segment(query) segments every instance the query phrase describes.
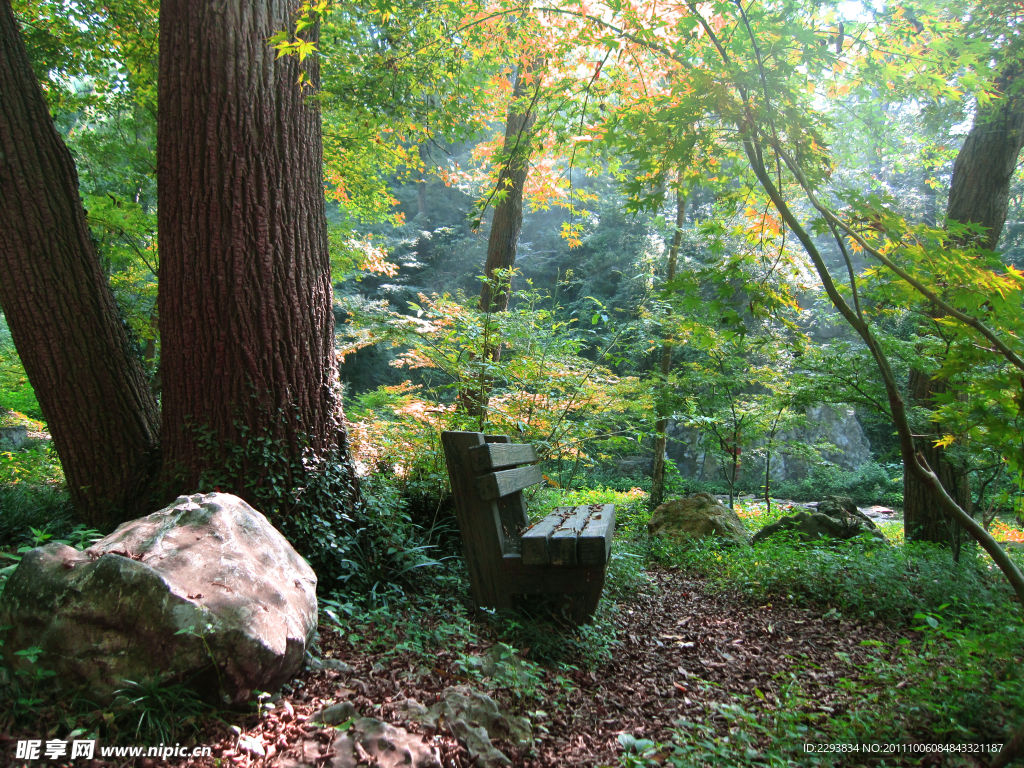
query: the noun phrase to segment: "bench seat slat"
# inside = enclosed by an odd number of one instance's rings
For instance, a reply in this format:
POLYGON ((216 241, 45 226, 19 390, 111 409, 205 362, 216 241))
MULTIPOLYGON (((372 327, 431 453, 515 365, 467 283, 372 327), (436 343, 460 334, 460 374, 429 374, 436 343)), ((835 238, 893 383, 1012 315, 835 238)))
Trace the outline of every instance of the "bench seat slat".
POLYGON ((561 523, 563 518, 573 511, 574 507, 560 507, 538 522, 524 533, 520 539, 523 565, 545 565, 550 563, 548 548, 548 542, 551 535, 561 523))
POLYGON ((577 553, 579 565, 603 565, 608 562, 615 522, 615 508, 613 504, 606 504, 597 509, 593 510, 585 526, 579 535, 577 553))
POLYGON ((533 445, 500 443, 495 442, 471 448, 469 453, 474 470, 479 473, 525 464, 530 464, 538 461, 533 445))
POLYGON ((480 497, 485 500, 495 500, 543 481, 543 476, 541 470, 538 466, 531 465, 517 468, 493 472, 476 477, 476 484, 480 497))
POLYGON ((552 533, 548 546, 550 562, 557 565, 577 565, 577 539, 586 522, 590 510, 590 506, 579 506, 574 509, 572 514, 552 533))

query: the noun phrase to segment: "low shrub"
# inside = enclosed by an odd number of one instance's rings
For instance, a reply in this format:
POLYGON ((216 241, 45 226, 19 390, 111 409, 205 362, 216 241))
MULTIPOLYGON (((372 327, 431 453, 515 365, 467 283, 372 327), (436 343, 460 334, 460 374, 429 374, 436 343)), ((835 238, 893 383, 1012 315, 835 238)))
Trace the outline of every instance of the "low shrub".
POLYGON ((786 498, 798 501, 814 501, 830 495, 851 497, 857 504, 863 506, 875 504, 902 507, 903 470, 901 463, 887 464, 868 462, 855 470, 847 470, 832 464, 820 464, 813 466, 808 476, 800 481, 781 481, 774 484, 772 495, 778 498, 786 498))

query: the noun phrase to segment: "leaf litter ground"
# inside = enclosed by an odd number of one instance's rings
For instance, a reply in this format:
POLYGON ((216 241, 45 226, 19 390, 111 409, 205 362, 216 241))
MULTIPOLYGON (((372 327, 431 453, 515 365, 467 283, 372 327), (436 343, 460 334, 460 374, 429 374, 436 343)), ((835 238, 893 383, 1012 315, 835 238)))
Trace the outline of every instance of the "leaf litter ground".
MULTIPOLYGON (((853 623, 818 610, 752 603, 738 595, 709 590, 705 581, 681 570, 654 568, 648 572, 652 588, 637 594, 614 615, 619 639, 610 662, 591 670, 558 671, 543 669, 544 682, 534 687, 528 700, 516 701, 513 689, 492 688, 487 691, 515 714, 542 711, 534 747, 526 751, 502 742, 495 743, 517 767, 532 768, 615 766, 623 755, 620 734, 666 743, 677 720, 714 724, 720 734, 728 733, 728 722, 719 706, 740 702, 752 712, 790 705, 779 688, 798 680, 802 694, 800 707, 809 719, 837 716, 856 703, 839 681, 860 679, 866 685, 875 658, 862 641, 876 641, 892 648, 901 637, 880 624, 853 623)), ((214 726, 196 742, 213 746, 220 765, 293 766, 305 740, 305 760, 310 761, 309 740, 322 744, 316 766, 324 765, 334 730, 307 723, 315 712, 334 703, 350 700, 361 715, 378 718, 409 730, 437 747, 445 768, 468 768, 474 764, 465 748, 442 726, 436 731, 402 720, 407 698, 431 706, 448 686, 472 683, 458 674, 457 653, 440 648, 428 668, 420 655, 358 652, 334 628, 321 627, 320 650, 342 669, 304 670, 293 690, 269 713, 237 722, 246 735, 263 743, 269 755, 259 759, 238 750, 238 737, 223 724, 214 726)), ((986 765, 987 761, 920 753, 902 763, 889 759, 888 765, 986 765)), ((483 654, 489 642, 460 651, 483 654)), ((214 760, 207 758, 189 764, 213 767, 214 760)), ((873 764, 862 757, 849 760, 851 764, 873 764)))
MULTIPOLYGON (((620 735, 668 743, 678 719, 713 724, 719 735, 727 735, 730 724, 720 707, 740 702, 750 713, 794 706, 781 688, 798 681, 802 693, 798 706, 808 721, 840 715, 857 703, 840 680, 858 680, 870 689, 870 671, 878 656, 862 641, 877 641, 891 650, 903 636, 880 625, 850 622, 820 610, 754 603, 739 594, 711 590, 704 579, 675 568, 649 568, 649 588, 634 593, 614 614, 618 640, 611 661, 588 670, 540 669, 544 678, 521 699, 514 688, 489 687, 486 691, 514 714, 533 713, 536 741, 529 751, 501 741, 495 743, 517 767, 536 768, 617 766, 623 752, 620 735)), ((209 719, 194 743, 212 747, 213 756, 176 763, 211 768, 224 765, 263 768, 329 764, 329 743, 338 735, 333 728, 310 724, 311 715, 335 703, 350 701, 362 716, 377 718, 410 731, 436 747, 444 768, 469 768, 476 763, 442 722, 437 731, 403 720, 408 698, 430 707, 449 686, 476 683, 459 674, 459 654, 484 654, 496 641, 486 639, 494 631, 482 623, 477 629, 478 643, 452 650, 440 648, 425 666, 422 654, 363 652, 331 626, 321 625, 319 646, 325 662, 339 668, 305 669, 269 712, 209 719), (258 758, 239 749, 239 733, 261 744, 267 756, 258 758)), ((946 766, 985 766, 987 758, 919 753, 885 765, 946 766)), ((0 755, 13 755, 15 739, 37 738, 46 718, 42 712, 40 722, 0 734, 0 755)), ((139 758, 92 760, 90 768, 105 766, 154 768, 177 762, 139 758)), ((874 765, 878 762, 851 755, 848 765, 874 765)), ((362 628, 363 639, 370 648, 383 646, 362 628)))

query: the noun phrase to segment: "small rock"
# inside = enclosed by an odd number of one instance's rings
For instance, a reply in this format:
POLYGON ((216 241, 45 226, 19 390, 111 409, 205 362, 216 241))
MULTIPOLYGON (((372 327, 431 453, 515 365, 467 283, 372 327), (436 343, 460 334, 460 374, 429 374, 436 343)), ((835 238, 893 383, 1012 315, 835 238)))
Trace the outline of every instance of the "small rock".
POLYGON ((354 768, 361 765, 375 765, 379 768, 443 768, 436 749, 423 742, 421 737, 373 718, 360 718, 331 745, 335 755, 329 764, 333 768, 354 768))
POLYGON ((488 732, 484 727, 470 724, 463 717, 448 723, 451 729, 458 739, 464 743, 470 755, 474 765, 483 768, 507 768, 513 765, 511 760, 491 743, 488 732))
POLYGON ((310 722, 319 723, 332 726, 340 724, 359 716, 353 704, 347 700, 328 707, 321 711, 316 713, 310 718, 310 722))
POLYGON ((759 531, 753 538, 754 544, 780 532, 794 532, 802 542, 812 542, 824 538, 843 540, 854 538, 865 532, 869 533, 880 543, 887 543, 885 537, 870 518, 859 511, 851 499, 847 497, 826 497, 818 503, 815 510, 784 517, 759 531))
POLYGON ((455 686, 447 689, 442 693, 440 701, 433 705, 425 713, 413 705, 406 709, 412 719, 436 729, 442 719, 465 744, 475 765, 485 768, 512 765, 507 757, 493 746, 490 739, 499 739, 509 741, 520 747, 529 747, 533 743, 531 726, 529 720, 503 712, 492 698, 467 686, 455 686))
POLYGON ((353 669, 350 665, 343 661, 335 659, 322 659, 321 664, 324 669, 336 671, 343 674, 351 673, 353 669))
POLYGON ((255 757, 266 757, 266 750, 263 744, 255 738, 248 735, 244 735, 239 738, 238 745, 239 750, 255 757))
POLYGON ((395 714, 399 716, 403 720, 407 721, 422 722, 425 718, 429 717, 429 712, 426 706, 414 699, 410 698, 397 704, 395 708, 395 714))

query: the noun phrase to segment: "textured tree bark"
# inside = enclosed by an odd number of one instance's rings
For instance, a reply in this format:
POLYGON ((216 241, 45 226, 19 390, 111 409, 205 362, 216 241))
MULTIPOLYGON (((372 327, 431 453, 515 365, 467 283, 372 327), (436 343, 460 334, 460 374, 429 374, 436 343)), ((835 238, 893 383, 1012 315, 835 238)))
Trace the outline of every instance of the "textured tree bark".
MULTIPOLYGON (((987 230, 977 243, 984 248, 995 249, 1007 216, 1010 184, 1024 140, 1024 98, 1012 92, 1012 87, 1019 74, 1019 65, 1011 64, 1001 75, 998 85, 1005 97, 979 109, 971 130, 955 161, 946 216, 946 220, 983 225, 987 230)), ((908 540, 936 542, 957 547, 963 535, 960 528, 947 519, 934 495, 912 473, 904 473, 904 516, 905 536, 908 540)), ((965 471, 952 465, 946 458, 944 449, 934 447, 934 443, 943 433, 941 425, 933 424, 929 436, 919 440, 920 451, 947 491, 960 507, 970 513, 972 506, 969 479, 965 471)), ((946 390, 946 383, 916 369, 911 369, 908 387, 910 402, 916 407, 933 408, 935 397, 946 390)))
MULTIPOLYGON (((345 446, 333 345, 332 299, 322 177, 322 150, 319 108, 298 83, 301 65, 294 56, 277 59, 267 40, 275 31, 290 27, 292 6, 283 0, 166 0, 160 10, 158 173, 160 280, 158 302, 162 347, 162 400, 165 443, 164 480, 175 493, 215 485, 254 501, 272 485, 289 487, 307 449, 320 456, 345 446), (257 441, 266 441, 269 458, 260 458, 257 441)), ((301 63, 315 85, 319 76, 315 57, 301 63)))
MULTIPOLYGON (((654 452, 652 474, 652 488, 650 498, 650 505, 655 508, 663 503, 665 478, 665 454, 667 442, 668 411, 661 405, 655 427, 654 452)), ((677 191, 675 230, 669 252, 666 277, 666 282, 671 283, 675 278, 685 216, 686 202, 681 191, 677 191)), ((663 388, 671 369, 672 345, 667 338, 663 344, 660 365, 663 388)))
POLYGON ((31 68, 9 1, 0 1, 0 161, 0 303, 58 452, 74 506, 91 526, 103 529, 145 512, 158 460, 158 409, 102 271, 92 242, 79 193, 75 163, 53 124, 41 89, 31 68))

